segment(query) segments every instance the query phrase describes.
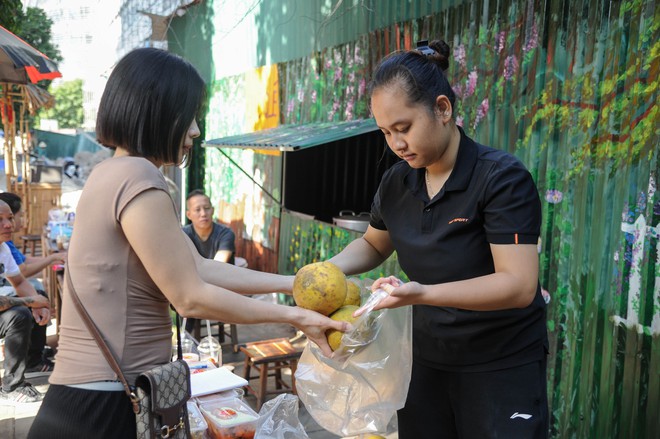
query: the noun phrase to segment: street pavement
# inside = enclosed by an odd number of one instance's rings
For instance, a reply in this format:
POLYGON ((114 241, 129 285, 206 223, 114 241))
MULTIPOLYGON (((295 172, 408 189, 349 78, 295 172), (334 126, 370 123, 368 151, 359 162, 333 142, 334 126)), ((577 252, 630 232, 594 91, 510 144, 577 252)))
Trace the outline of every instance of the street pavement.
MULTIPOLYGON (((0 439, 22 439, 26 437, 33 420, 41 403, 19 404, 10 405, 0 401, 0 439)), ((302 349, 306 340, 304 335, 301 339, 292 326, 281 324, 258 324, 254 325, 238 325, 238 338, 239 344, 255 341, 284 337, 299 340, 293 345, 302 349)), ((322 429, 305 409, 304 404, 299 405, 299 419, 310 439, 336 439, 341 437, 322 429)), ((233 373, 243 377, 244 363, 244 356, 242 352, 234 353, 231 348, 224 347, 223 352, 223 364, 234 367, 233 373)), ((81 188, 71 181, 65 178, 62 184, 62 205, 66 208, 76 205, 81 188)), ((46 377, 40 377, 27 379, 41 392, 45 392, 48 388, 48 382, 46 377)), ((53 323, 48 327, 49 345, 56 347, 55 324, 53 323)), ((256 411, 256 398, 252 395, 246 395, 243 400, 256 411)), ((4 169, 0 169, 0 191, 5 191, 4 169)), ((397 432, 388 435, 386 439, 398 439, 397 432)), ((273 295, 263 295, 260 299, 273 300, 273 295)), ((202 324, 202 336, 205 336, 205 328, 202 324)), ((266 400, 276 397, 278 395, 269 395, 266 400)), ((2 364, 0 360, 0 375, 2 372, 2 364)))
MULTIPOLYGON (((0 401, 0 438, 7 439, 22 439, 26 437, 32 422, 39 408, 40 403, 4 405, 0 401)), ((291 326, 283 324, 256 324, 254 325, 238 325, 238 338, 239 344, 255 341, 283 337, 294 339, 299 338, 293 345, 300 348, 307 342, 303 335, 302 339, 291 326)), ((325 430, 319 426, 305 409, 304 404, 299 405, 299 419, 310 439, 336 439, 340 437, 325 430)), ((225 345, 223 349, 223 364, 234 367, 233 373, 243 377, 244 363, 244 356, 243 352, 234 353, 231 348, 225 345)), ((27 379, 39 390, 45 392, 48 387, 47 378, 40 377, 27 379)), ((256 398, 252 395, 245 395, 244 401, 256 411, 256 398)), ((49 326, 49 344, 56 344, 54 333, 55 324, 49 326)), ((395 439, 399 436, 395 433, 387 435, 387 439, 395 439)), ((266 400, 274 398, 278 395, 269 395, 266 400)), ((205 335, 204 329, 201 336, 205 335)))

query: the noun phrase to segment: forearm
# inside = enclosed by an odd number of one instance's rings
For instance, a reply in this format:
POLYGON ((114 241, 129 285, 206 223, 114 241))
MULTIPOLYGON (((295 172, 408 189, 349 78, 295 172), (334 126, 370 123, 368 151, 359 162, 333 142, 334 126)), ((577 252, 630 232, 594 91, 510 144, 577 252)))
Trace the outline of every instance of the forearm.
POLYGON ((231 264, 223 263, 208 259, 204 259, 198 262, 198 271, 202 279, 210 284, 243 294, 259 294, 275 292, 290 292, 293 284, 293 277, 263 272, 237 267, 231 264))
POLYGON ((368 241, 363 238, 358 238, 349 244, 338 254, 328 260, 330 262, 336 265, 347 275, 351 275, 363 273, 372 270, 382 263, 389 255, 385 256, 378 252, 368 241))
POLYGON ((494 273, 485 276, 459 281, 433 285, 421 285, 421 292, 413 302, 417 304, 424 304, 436 306, 452 307, 477 311, 488 311, 517 308, 523 308, 529 305, 533 299, 536 292, 536 285, 529 282, 522 282, 511 273, 494 273))
POLYGON ((195 290, 195 294, 189 294, 184 297, 179 297, 179 303, 173 306, 184 316, 202 319, 218 320, 228 323, 244 324, 267 323, 285 323, 295 325, 296 321, 296 308, 253 299, 231 291, 201 282, 195 290))
POLYGON ((35 296, 39 296, 32 284, 23 277, 20 281, 17 282, 13 285, 16 292, 17 296, 24 298, 35 296))
POLYGON ((20 297, 0 296, 0 312, 6 310, 15 306, 28 306, 34 302, 37 298, 27 297, 20 297))
POLYGON ((36 257, 34 258, 29 258, 22 264, 19 267, 24 277, 28 278, 33 276, 41 272, 53 262, 50 258, 42 257, 36 257))

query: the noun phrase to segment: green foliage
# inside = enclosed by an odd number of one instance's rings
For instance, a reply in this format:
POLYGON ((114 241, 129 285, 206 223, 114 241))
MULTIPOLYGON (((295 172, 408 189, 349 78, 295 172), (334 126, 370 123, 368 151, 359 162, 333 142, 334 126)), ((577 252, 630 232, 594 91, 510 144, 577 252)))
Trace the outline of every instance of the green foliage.
POLYGON ((23 16, 22 4, 21 0, 3 0, 0 4, 0 25, 4 27, 11 32, 17 34, 20 30, 22 22, 23 16))
POLYGON ((54 61, 59 63, 63 59, 58 48, 52 41, 52 37, 51 28, 53 23, 42 8, 30 7, 24 12, 20 0, 3 0, 0 4, 0 25, 18 36, 54 61))
POLYGON ((51 29, 53 22, 46 14, 44 10, 40 8, 28 7, 24 17, 21 17, 20 31, 16 34, 28 43, 43 53, 55 62, 59 62, 63 59, 58 47, 52 41, 52 36, 51 29))
POLYGON ((81 79, 77 79, 72 81, 64 82, 52 90, 52 93, 55 98, 55 107, 42 111, 41 118, 56 119, 60 128, 78 128, 82 126, 84 120, 83 101, 83 83, 81 79))

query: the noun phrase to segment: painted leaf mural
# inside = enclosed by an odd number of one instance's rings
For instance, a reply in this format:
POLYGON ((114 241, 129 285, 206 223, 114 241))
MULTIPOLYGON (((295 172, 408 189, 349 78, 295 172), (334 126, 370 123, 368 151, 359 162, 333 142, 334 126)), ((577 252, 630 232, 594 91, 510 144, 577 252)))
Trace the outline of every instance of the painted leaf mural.
MULTIPOLYGON (((368 118, 367 84, 372 70, 380 58, 393 50, 413 48, 418 39, 444 38, 453 49, 448 76, 458 96, 454 117, 477 141, 515 153, 525 163, 536 181, 543 206, 543 224, 539 245, 540 279, 547 304, 550 344, 548 382, 551 410, 551 438, 660 438, 660 197, 657 188, 660 171, 659 151, 658 82, 660 71, 660 6, 654 0, 606 1, 602 0, 546 1, 521 0, 430 2, 422 1, 332 2, 337 8, 302 0, 264 0, 245 14, 258 30, 257 59, 276 52, 280 125, 368 118), (314 49, 294 51, 311 38, 314 49), (291 20, 299 26, 283 26, 291 20)), ((332 256, 356 236, 325 224, 287 216, 269 196, 247 193, 251 207, 246 211, 239 195, 244 191, 262 191, 252 179, 278 198, 282 179, 280 157, 237 150, 226 153, 245 173, 218 151, 208 151, 206 166, 207 189, 220 198, 228 211, 250 224, 277 222, 280 230, 276 243, 268 227, 245 228, 246 237, 279 249, 278 271, 290 274, 307 263, 332 256)), ((215 137, 245 132, 246 74, 216 78, 211 85, 211 110, 206 122, 215 137)), ((383 272, 389 274, 398 270, 395 259, 383 272)), ((215 4, 217 16, 225 13, 215 4)), ((224 1, 221 8, 233 7, 224 1)))

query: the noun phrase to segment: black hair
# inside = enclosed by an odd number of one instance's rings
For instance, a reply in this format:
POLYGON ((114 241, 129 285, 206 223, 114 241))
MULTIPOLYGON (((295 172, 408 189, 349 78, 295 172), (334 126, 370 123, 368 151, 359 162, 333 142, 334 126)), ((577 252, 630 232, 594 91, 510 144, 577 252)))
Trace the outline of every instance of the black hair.
POLYGON ((369 97, 378 88, 388 86, 397 85, 405 92, 411 104, 422 103, 432 114, 436 107, 436 97, 444 94, 454 108, 455 94, 444 73, 448 69, 450 49, 446 42, 442 40, 433 40, 428 45, 434 52, 428 55, 417 49, 393 52, 384 58, 375 69, 369 88, 369 97))
POLYGON ((204 196, 208 198, 208 196, 203 190, 199 189, 196 189, 189 192, 186 197, 186 201, 195 196, 200 196, 198 195, 204 196))
MULTIPOLYGON (((152 48, 139 48, 130 52, 118 62, 109 78, 100 102, 97 116, 96 133, 99 143, 112 149, 119 147, 126 149, 130 155, 139 156, 160 161, 167 165, 178 162, 183 140, 190 126, 200 110, 205 98, 205 84, 195 67, 181 57, 163 50, 152 48)), ((188 162, 188 157, 184 157, 184 162, 188 162)))
POLYGON ((10 209, 14 215, 21 210, 22 206, 22 202, 21 198, 17 194, 9 192, 2 192, 0 195, 0 200, 5 202, 10 208, 10 209))

